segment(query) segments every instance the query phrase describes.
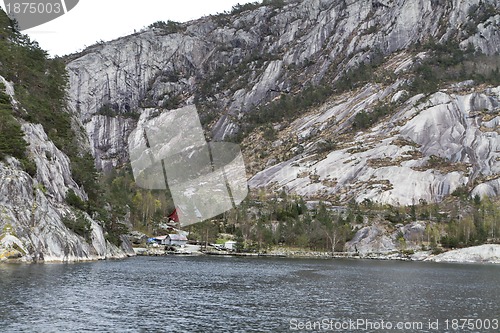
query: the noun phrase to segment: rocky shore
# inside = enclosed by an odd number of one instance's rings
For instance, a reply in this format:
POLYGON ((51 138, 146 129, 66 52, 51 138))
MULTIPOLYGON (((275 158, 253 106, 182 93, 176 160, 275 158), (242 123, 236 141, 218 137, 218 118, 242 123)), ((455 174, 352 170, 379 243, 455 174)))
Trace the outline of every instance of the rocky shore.
POLYGON ((324 252, 292 251, 273 251, 266 255, 276 256, 306 258, 351 258, 366 259, 389 260, 418 261, 443 262, 468 263, 487 263, 500 264, 500 244, 486 244, 484 245, 476 246, 465 248, 452 250, 439 254, 434 254, 430 251, 424 251, 406 252, 397 251, 377 253, 373 252, 360 254, 355 252, 336 252, 338 253, 324 252))
POLYGON ((339 252, 334 253, 330 252, 310 251, 302 249, 274 249, 270 251, 250 253, 242 253, 226 251, 209 250, 207 251, 201 250, 199 246, 191 246, 175 251, 166 251, 162 248, 134 248, 136 254, 146 256, 181 255, 201 255, 224 256, 253 257, 270 257, 293 258, 316 258, 320 259, 341 258, 387 260, 418 261, 441 262, 468 263, 483 263, 500 264, 500 244, 486 244, 483 245, 448 251, 440 254, 434 254, 430 251, 420 251, 405 253, 397 251, 381 253, 373 253, 339 252))
POLYGON ((447 262, 470 263, 491 263, 500 264, 500 244, 486 244, 483 245, 449 251, 435 256, 430 257, 426 260, 430 261, 439 262, 447 262))

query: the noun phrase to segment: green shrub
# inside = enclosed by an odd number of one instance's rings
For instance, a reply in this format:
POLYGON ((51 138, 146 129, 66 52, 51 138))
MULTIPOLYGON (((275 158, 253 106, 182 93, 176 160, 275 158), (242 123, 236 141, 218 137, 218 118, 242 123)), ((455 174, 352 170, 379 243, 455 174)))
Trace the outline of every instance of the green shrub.
POLYGON ((366 111, 362 111, 356 114, 354 118, 353 124, 352 126, 356 129, 365 129, 370 127, 376 124, 379 120, 385 116, 391 114, 395 110, 395 106, 392 104, 383 104, 376 106, 372 112, 368 113, 366 111))
POLYGON ((480 1, 479 4, 474 4, 469 7, 468 13, 469 19, 473 20, 476 26, 477 25, 484 22, 489 18, 498 14, 499 12, 495 7, 494 5, 490 4, 480 1))
POLYGON ((116 103, 114 104, 105 103, 98 109, 97 114, 100 115, 110 117, 116 117, 118 114, 118 109, 117 111, 118 106, 116 103))
POLYGON ((105 237, 109 242, 119 247, 121 245, 122 241, 120 238, 120 236, 128 233, 129 231, 127 227, 124 224, 117 222, 115 223, 106 224, 105 227, 106 232, 105 237))
POLYGON ((415 254, 414 250, 410 249, 405 249, 401 251, 402 254, 406 256, 410 256, 414 254, 415 254))
POLYGON ((270 125, 269 125, 265 127, 263 131, 263 138, 268 141, 272 141, 276 139, 276 130, 270 125))
POLYGON ((0 160, 3 159, 7 156, 12 156, 18 159, 24 159, 27 145, 26 141, 24 139, 24 134, 19 123, 12 115, 11 111, 2 108, 0 111, 0 160))
POLYGON ((35 177, 37 172, 37 167, 35 161, 32 160, 32 159, 25 157, 20 160, 23 170, 27 173, 32 177, 35 177))
POLYGON ((330 86, 324 85, 320 85, 316 86, 312 85, 306 88, 296 95, 284 94, 276 101, 271 102, 247 113, 245 119, 247 123, 246 133, 250 131, 257 126, 277 122, 283 121, 284 119, 291 120, 295 119, 300 116, 303 112, 314 106, 320 105, 327 100, 328 97, 331 96, 332 90, 330 86))
POLYGON ((427 94, 435 92, 445 85, 453 82, 469 80, 474 80, 476 84, 486 83, 495 85, 500 83, 500 78, 498 68, 500 64, 500 58, 497 54, 489 56, 481 54, 471 45, 465 50, 461 49, 458 43, 452 41, 442 44, 437 43, 433 40, 428 41, 430 42, 416 48, 416 51, 427 51, 429 56, 413 69, 413 78, 411 83, 409 84, 408 89, 412 94, 422 93, 427 94))
POLYGON ((266 6, 270 6, 274 8, 281 8, 285 6, 285 1, 283 0, 263 0, 262 3, 262 5, 266 6))
POLYGON ((427 160, 427 165, 431 168, 436 168, 445 166, 451 163, 444 158, 439 156, 433 155, 432 154, 429 158, 428 162, 427 160))
POLYGON ((330 152, 336 149, 337 145, 335 142, 330 139, 326 139, 325 141, 321 141, 318 143, 318 147, 316 152, 319 153, 330 152))
POLYGON ((369 115, 366 111, 361 111, 355 115, 353 123, 353 127, 357 129, 364 129, 368 128, 371 124, 371 119, 369 115))
POLYGON ((167 22, 161 21, 154 22, 153 24, 149 25, 149 28, 154 28, 162 30, 165 34, 170 34, 182 32, 184 31, 184 28, 181 23, 169 20, 167 22))
POLYGON ((262 5, 258 2, 250 2, 252 3, 247 3, 242 5, 238 3, 232 7, 231 14, 234 15, 241 13, 248 10, 253 10, 260 7, 262 5))
POLYGON ((98 174, 95 166, 93 157, 90 153, 86 153, 81 156, 75 156, 71 161, 71 166, 73 178, 78 185, 84 189, 88 196, 89 200, 88 207, 90 213, 95 207, 103 205, 100 201, 101 188, 98 182, 98 174))
POLYGON ((443 253, 443 250, 440 248, 436 246, 433 246, 431 249, 432 252, 430 252, 434 255, 437 255, 443 253))
POLYGON ((66 201, 69 205, 81 210, 85 210, 86 206, 85 202, 77 195, 76 194, 73 189, 69 189, 67 192, 66 197, 66 201))
POLYGON ((400 212, 399 209, 392 207, 391 208, 385 215, 385 219, 389 221, 394 224, 402 223, 405 222, 405 215, 400 212))
POLYGON ((78 235, 84 238, 87 242, 91 242, 91 235, 92 231, 91 224, 83 214, 83 213, 79 211, 75 211, 75 217, 65 216, 62 219, 63 224, 69 229, 78 235))
MULTIPOLYGON (((0 104, 3 108, 4 107, 10 108, 11 105, 10 98, 7 94, 2 91, 0 91, 0 104)), ((5 88, 0 88, 0 90, 2 90, 6 88, 4 87, 5 88)), ((0 83, 3 85, 3 84, 1 81, 0 83)))
POLYGON ((467 198, 469 194, 469 191, 467 186, 465 185, 463 185, 458 187, 450 194, 455 197, 459 197, 463 199, 467 198))
POLYGON ((170 110, 177 109, 182 101, 181 97, 178 95, 174 95, 166 98, 163 103, 163 108, 170 110))
POLYGON ((459 241, 456 237, 448 236, 442 236, 440 242, 443 247, 450 248, 455 248, 459 245, 459 241))

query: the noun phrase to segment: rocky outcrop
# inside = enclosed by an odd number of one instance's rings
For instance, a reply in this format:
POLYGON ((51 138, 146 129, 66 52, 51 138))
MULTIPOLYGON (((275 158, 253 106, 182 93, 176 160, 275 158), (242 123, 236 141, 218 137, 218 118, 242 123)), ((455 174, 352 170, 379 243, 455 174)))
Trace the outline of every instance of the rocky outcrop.
POLYGON ((121 244, 120 249, 128 256, 134 256, 135 254, 135 253, 132 242, 131 241, 127 235, 122 235, 120 236, 121 244))
MULTIPOLYGON (((32 177, 24 171, 19 161, 14 158, 9 158, 4 162, 0 162, 0 260, 12 259, 26 261, 76 261, 93 260, 109 258, 118 258, 126 256, 124 252, 105 240, 104 233, 99 223, 86 214, 81 217, 90 224, 91 232, 90 238, 86 239, 74 233, 63 223, 63 219, 76 219, 75 213, 65 202, 66 192, 71 189, 82 199, 86 199, 86 193, 72 180, 69 158, 49 140, 42 126, 24 122, 21 127, 25 134, 25 139, 28 144, 28 157, 35 162, 37 169, 36 177, 32 177)), ((12 103, 16 106, 13 85, 4 81, 6 85, 6 92, 13 98, 12 103)))
POLYGON ((75 219, 74 212, 62 201, 57 200, 55 193, 60 189, 53 188, 64 181, 62 173, 50 174, 54 181, 45 185, 32 178, 21 169, 17 161, 13 159, 9 159, 8 163, 0 163, 0 259, 10 259, 14 258, 26 261, 81 261, 111 258, 121 258, 127 256, 123 251, 106 241, 101 226, 87 215, 83 216, 91 225, 91 235, 90 242, 67 228, 62 221, 64 218, 75 219), (16 255, 12 257, 13 250, 16 255))
POLYGON ((53 187, 64 182, 63 175, 55 173, 50 176, 54 178, 53 186, 49 183, 47 187, 31 177, 21 169, 18 162, 14 159, 9 159, 7 163, 0 162, 0 257, 7 259, 12 259, 9 253, 16 249, 20 260, 27 261, 82 261, 121 257, 126 255, 120 250, 114 247, 105 240, 102 228, 88 216, 83 217, 91 223, 92 234, 90 243, 67 228, 62 222, 63 218, 75 218, 70 207, 56 199, 57 190, 53 187))
POLYGON ((452 250, 436 255, 432 254, 431 251, 421 251, 423 238, 424 240, 425 224, 422 222, 415 222, 404 226, 397 226, 392 232, 386 226, 377 224, 364 227, 357 232, 354 238, 345 244, 345 250, 348 256, 364 258, 387 259, 440 262, 459 263, 489 263, 500 264, 500 245, 496 244, 488 244, 452 250))
POLYGON ((394 252, 398 250, 396 245, 395 239, 388 234, 384 227, 377 225, 373 225, 362 228, 358 231, 352 240, 345 244, 345 252, 358 253, 362 256, 373 253, 381 254, 394 252))
POLYGON ((411 251, 420 250, 422 246, 422 242, 425 238, 424 234, 426 225, 425 222, 416 221, 405 225, 399 224, 394 226, 385 224, 373 224, 369 226, 365 226, 358 230, 352 240, 348 241, 345 245, 344 250, 346 252, 358 255, 362 257, 376 255, 386 255, 402 251, 411 251))
POLYGON ((424 99, 422 94, 400 102, 393 116, 370 130, 359 132, 342 144, 342 148, 325 155, 317 154, 314 145, 333 133, 338 133, 350 126, 355 115, 367 109, 375 107, 379 101, 401 95, 397 82, 387 88, 370 84, 354 93, 348 93, 332 101, 329 105, 294 122, 282 135, 290 142, 295 142, 293 136, 303 137, 314 129, 316 133, 307 143, 301 143, 305 148, 304 152, 263 170, 250 179, 249 184, 252 188, 286 189, 307 197, 335 197, 343 202, 354 198, 359 202, 369 200, 381 203, 409 205, 420 202, 438 202, 461 186, 480 180, 487 181, 475 187, 473 193, 481 196, 498 194, 498 175, 500 171, 500 140, 497 123, 500 100, 500 88, 489 88, 470 93, 445 91, 436 93, 424 99))
POLYGON ((24 245, 21 240, 14 236, 10 234, 10 228, 6 228, 5 232, 0 238, 0 262, 3 261, 22 258, 29 252, 24 247, 24 245))
POLYGON ((472 263, 493 263, 500 264, 500 245, 496 244, 486 244, 483 245, 449 251, 429 258, 428 261, 441 262, 449 262, 472 263))

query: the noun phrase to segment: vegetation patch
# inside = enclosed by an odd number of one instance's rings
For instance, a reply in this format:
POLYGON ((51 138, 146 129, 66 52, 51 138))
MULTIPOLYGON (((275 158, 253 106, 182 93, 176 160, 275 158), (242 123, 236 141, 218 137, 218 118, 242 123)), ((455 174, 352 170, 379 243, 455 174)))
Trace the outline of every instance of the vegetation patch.
POLYGON ((161 21, 157 21, 148 26, 151 29, 155 29, 159 30, 164 34, 169 35, 167 34, 181 33, 185 31, 185 27, 181 23, 169 20, 167 22, 161 21))
POLYGON ((256 9, 263 6, 269 6, 275 8, 280 8, 284 7, 286 1, 282 0, 264 0, 261 2, 251 2, 243 4, 244 5, 237 3, 239 4, 234 5, 231 10, 230 15, 237 15, 245 11, 255 10, 256 9))
POLYGON ((18 121, 13 116, 11 110, 4 106, 4 104, 0 104, 0 160, 3 160, 5 157, 10 156, 16 157, 17 159, 22 160, 26 158, 26 151, 27 143, 24 139, 24 134, 18 121))
POLYGON ((354 129, 361 130, 366 129, 374 125, 384 117, 393 113, 396 109, 396 105, 392 103, 381 103, 375 107, 371 112, 362 111, 356 114, 353 121, 352 125, 354 129))
POLYGON ((477 25, 486 22, 486 20, 500 13, 493 4, 488 3, 481 1, 477 4, 471 5, 468 11, 468 16, 470 19, 467 23, 465 28, 469 35, 474 34, 478 32, 477 25))
POLYGON ((416 51, 425 51, 429 53, 429 56, 420 62, 413 70, 414 77, 409 85, 408 90, 414 95, 421 93, 427 94, 435 92, 452 82, 461 82, 467 80, 474 80, 476 84, 485 83, 496 85, 500 84, 500 78, 498 66, 499 62, 499 56, 489 56, 483 55, 478 52, 472 47, 462 50, 457 42, 451 40, 446 43, 441 44, 432 39, 423 45, 417 45, 416 51))
POLYGON ((434 155, 431 155, 426 162, 425 166, 417 167, 413 167, 411 168, 417 171, 426 171, 432 169, 440 171, 444 173, 454 172, 452 171, 467 172, 469 169, 469 165, 459 162, 452 162, 442 157, 434 155))
POLYGON ((401 137, 399 137, 397 138, 390 143, 399 147, 409 146, 417 148, 419 148, 422 146, 414 142, 401 137))
POLYGON ((69 189, 66 195, 66 201, 69 205, 73 207, 81 210, 85 210, 86 208, 86 203, 77 195, 76 194, 73 189, 69 189))
POLYGON ((23 168, 27 173, 33 177, 36 175, 36 163, 26 155, 26 149, 28 145, 24 138, 24 133, 21 128, 19 121, 15 118, 9 96, 0 90, 0 161, 4 160, 7 156, 12 156, 16 158, 20 161, 23 168))
POLYGON ((394 160, 389 157, 384 157, 386 158, 376 158, 367 160, 367 165, 371 167, 378 168, 392 166, 396 166, 400 164, 400 161, 394 160))
POLYGON ((244 125, 242 134, 238 141, 240 142, 245 136, 259 126, 271 123, 276 123, 286 121, 292 121, 301 115, 305 111, 312 107, 321 105, 330 97, 333 91, 331 87, 326 85, 314 86, 312 85, 295 94, 283 94, 276 100, 265 105, 259 106, 245 114, 243 121, 244 125))
POLYGON ((81 211, 76 210, 73 212, 74 216, 70 216, 70 214, 66 215, 62 219, 63 224, 69 229, 78 235, 84 238, 87 242, 91 242, 91 234, 92 232, 91 223, 84 215, 81 211))

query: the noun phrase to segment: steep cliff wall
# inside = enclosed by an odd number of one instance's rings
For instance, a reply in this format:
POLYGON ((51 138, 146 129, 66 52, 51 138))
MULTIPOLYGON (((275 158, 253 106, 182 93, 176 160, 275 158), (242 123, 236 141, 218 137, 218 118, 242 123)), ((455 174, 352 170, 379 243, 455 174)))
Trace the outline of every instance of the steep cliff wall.
POLYGON ((455 42, 463 49, 472 49, 491 57, 500 51, 500 5, 495 1, 363 0, 359 1, 307 1, 288 1, 284 7, 265 6, 235 14, 218 15, 176 26, 175 31, 157 25, 140 33, 90 48, 69 62, 71 106, 78 112, 87 131, 99 168, 106 170, 127 161, 126 139, 136 125, 138 115, 148 108, 155 108, 162 112, 180 105, 195 103, 202 111, 202 118, 215 139, 224 139, 245 128, 245 116, 285 96, 299 96, 312 85, 325 87, 333 97, 303 113, 290 115, 280 123, 273 123, 276 140, 268 143, 257 131, 246 133, 250 139, 243 142, 250 180, 250 186, 255 188, 284 189, 309 197, 346 201, 368 199, 384 203, 408 205, 418 201, 437 202, 462 186, 468 185, 474 195, 495 195, 499 194, 498 177, 498 88, 467 82, 419 94, 407 90, 414 77, 408 72, 432 56, 432 52, 418 52, 419 45, 431 42, 442 44, 455 42), (370 128, 358 133, 351 133, 357 114, 371 111, 382 104, 391 106, 392 114, 370 128), (346 76, 355 76, 359 65, 377 63, 378 79, 360 87, 354 81, 344 94, 338 87, 346 76), (258 160, 263 154, 270 157, 258 160))
MULTIPOLYGON (((27 157, 36 164, 36 174, 29 175, 18 160, 10 156, 0 163, 0 261, 11 259, 25 261, 81 261, 111 258, 122 258, 126 256, 125 252, 107 241, 101 225, 85 213, 76 217, 76 211, 67 204, 65 200, 68 190, 73 190, 79 198, 86 199, 86 194, 76 183, 72 177, 69 158, 50 141, 41 125, 22 121, 22 128, 25 140, 28 144, 27 157), (78 235, 67 227, 63 221, 73 221, 78 218, 83 219, 83 224, 90 226, 86 238, 78 235)), ((13 107, 20 107, 19 102, 15 100, 14 85, 0 76, 0 80, 5 88, 3 93, 10 97, 13 107)))
MULTIPOLYGON (((300 146, 294 135, 305 136, 314 131, 316 137, 304 145, 305 152, 268 168, 256 174, 249 182, 251 187, 266 187, 277 190, 284 187, 305 196, 314 197, 339 196, 340 201, 348 201, 353 198, 360 202, 366 199, 383 203, 410 205, 423 200, 427 202, 438 202, 458 188, 476 179, 480 182, 497 177, 500 172, 500 147, 498 106, 500 102, 500 87, 472 93, 447 93, 441 92, 431 95, 427 100, 410 99, 401 104, 398 111, 388 121, 367 132, 359 132, 342 143, 343 148, 325 155, 317 154, 316 147, 325 140, 321 137, 332 131, 338 131, 342 123, 329 128, 328 123, 342 112, 348 111, 343 117, 348 118, 370 106, 370 101, 378 101, 378 95, 388 91, 375 86, 368 86, 346 104, 345 100, 336 100, 330 107, 309 116, 307 122, 296 121, 288 131, 282 134, 281 141, 288 141, 300 146)), ((477 185, 473 191, 474 195, 490 195, 499 191, 497 182, 489 180, 486 185, 477 185)))
POLYGON ((383 0, 334 1, 308 0, 288 3, 283 7, 264 6, 234 15, 222 15, 209 17, 177 26, 175 30, 158 27, 147 29, 140 33, 89 48, 80 55, 73 56, 69 65, 71 106, 78 111, 88 133, 99 168, 107 170, 127 160, 126 139, 135 126, 137 116, 145 107, 174 108, 179 105, 194 103, 218 120, 211 123, 214 138, 223 139, 238 131, 241 114, 280 96, 284 92, 298 93, 308 85, 322 81, 331 85, 349 69, 380 56, 386 56, 432 38, 442 41, 457 39, 463 47, 471 44, 489 55, 500 51, 498 3, 494 1, 482 2, 490 11, 477 20, 474 10, 479 1, 383 0))

